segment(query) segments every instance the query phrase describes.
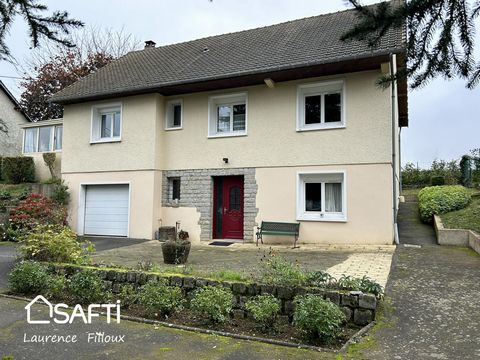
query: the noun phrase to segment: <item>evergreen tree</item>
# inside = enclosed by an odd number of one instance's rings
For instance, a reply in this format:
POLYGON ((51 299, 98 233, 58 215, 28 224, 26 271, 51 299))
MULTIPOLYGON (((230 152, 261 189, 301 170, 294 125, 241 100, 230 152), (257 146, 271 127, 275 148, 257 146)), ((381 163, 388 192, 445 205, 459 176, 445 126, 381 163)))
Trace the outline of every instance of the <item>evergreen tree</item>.
POLYGON ((41 4, 36 0, 0 0, 0 60, 10 60, 11 56, 9 48, 6 43, 5 39, 9 32, 12 24, 17 16, 21 16, 27 24, 32 47, 37 48, 42 40, 50 40, 69 47, 75 46, 68 38, 71 29, 83 26, 83 22, 73 19, 71 19, 66 11, 56 11, 49 15, 44 15, 44 12, 48 10, 47 6, 41 4))
MULTIPOLYGON (((475 21, 480 14, 480 0, 397 0, 381 3, 371 6, 365 6, 358 0, 347 0, 358 12, 359 23, 343 35, 342 40, 358 40, 367 42, 370 47, 376 47, 389 30, 394 29, 406 30, 406 67, 401 69, 395 78, 400 79, 409 78, 411 88, 416 88, 426 84, 435 77, 440 76, 449 79, 456 77, 466 80, 468 89, 476 86, 480 80, 480 62, 476 63, 474 55, 475 35, 475 21)), ((379 84, 388 85, 392 78, 386 75, 379 80, 379 84)))

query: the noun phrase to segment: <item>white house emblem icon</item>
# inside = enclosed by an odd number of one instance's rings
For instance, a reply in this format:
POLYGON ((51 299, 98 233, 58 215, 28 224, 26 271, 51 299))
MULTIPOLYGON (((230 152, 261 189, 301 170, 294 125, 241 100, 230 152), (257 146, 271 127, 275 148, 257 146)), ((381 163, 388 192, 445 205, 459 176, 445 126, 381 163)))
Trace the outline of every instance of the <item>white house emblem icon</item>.
POLYGON ((49 324, 51 320, 32 320, 31 317, 31 306, 36 303, 42 302, 48 306, 49 308, 49 317, 52 318, 53 316, 53 305, 44 297, 41 295, 36 296, 31 302, 26 305, 25 308, 27 311, 27 322, 30 324, 49 324))

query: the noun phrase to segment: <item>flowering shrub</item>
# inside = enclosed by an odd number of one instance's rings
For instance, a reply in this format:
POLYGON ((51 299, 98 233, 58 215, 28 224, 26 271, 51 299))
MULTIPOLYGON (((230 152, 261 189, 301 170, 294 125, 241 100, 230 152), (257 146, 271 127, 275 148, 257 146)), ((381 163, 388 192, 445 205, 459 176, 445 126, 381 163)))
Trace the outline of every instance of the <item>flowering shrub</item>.
POLYGON ((24 200, 20 202, 18 206, 11 211, 10 216, 10 222, 13 228, 27 232, 33 230, 38 225, 67 225, 66 221, 67 213, 65 208, 54 204, 52 201, 45 196, 32 193, 24 200))

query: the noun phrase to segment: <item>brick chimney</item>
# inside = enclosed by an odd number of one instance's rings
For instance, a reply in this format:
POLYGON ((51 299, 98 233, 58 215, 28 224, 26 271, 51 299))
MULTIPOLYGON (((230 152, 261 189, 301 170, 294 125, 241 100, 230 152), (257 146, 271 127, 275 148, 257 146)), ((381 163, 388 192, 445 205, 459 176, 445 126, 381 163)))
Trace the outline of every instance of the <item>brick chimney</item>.
POLYGON ((145 47, 144 47, 145 49, 150 48, 155 48, 156 44, 155 42, 151 40, 147 40, 146 42, 145 40, 145 47))

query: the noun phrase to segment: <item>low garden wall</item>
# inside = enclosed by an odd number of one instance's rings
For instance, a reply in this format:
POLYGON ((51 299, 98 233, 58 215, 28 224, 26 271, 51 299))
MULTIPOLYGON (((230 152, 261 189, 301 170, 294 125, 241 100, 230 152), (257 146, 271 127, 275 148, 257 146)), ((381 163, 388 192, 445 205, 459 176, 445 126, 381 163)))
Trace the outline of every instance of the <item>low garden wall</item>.
POLYGON ((475 251, 480 254, 480 236, 474 232, 470 230, 458 229, 446 229, 443 224, 440 217, 438 215, 434 215, 434 226, 437 238, 438 245, 462 246, 465 247, 470 247, 475 251))
MULTIPOLYGON (((374 320, 377 306, 377 299, 375 295, 356 291, 346 291, 326 290, 317 288, 299 287, 286 287, 267 285, 255 283, 231 282, 223 282, 202 278, 177 275, 161 275, 143 272, 94 268, 88 268, 94 270, 104 281, 106 287, 114 293, 119 293, 123 285, 130 284, 139 287, 149 281, 157 281, 161 278, 165 279, 168 284, 182 288, 186 295, 187 299, 191 298, 194 290, 207 285, 224 287, 230 289, 234 295, 234 317, 241 318, 248 316, 243 306, 249 297, 264 294, 271 294, 281 301, 281 314, 290 318, 293 314, 294 308, 293 300, 296 295, 311 294, 316 294, 340 306, 347 317, 348 322, 358 325, 366 325, 374 320)), ((54 264, 56 271, 65 273, 67 277, 86 268, 73 265, 62 265, 54 264)))

